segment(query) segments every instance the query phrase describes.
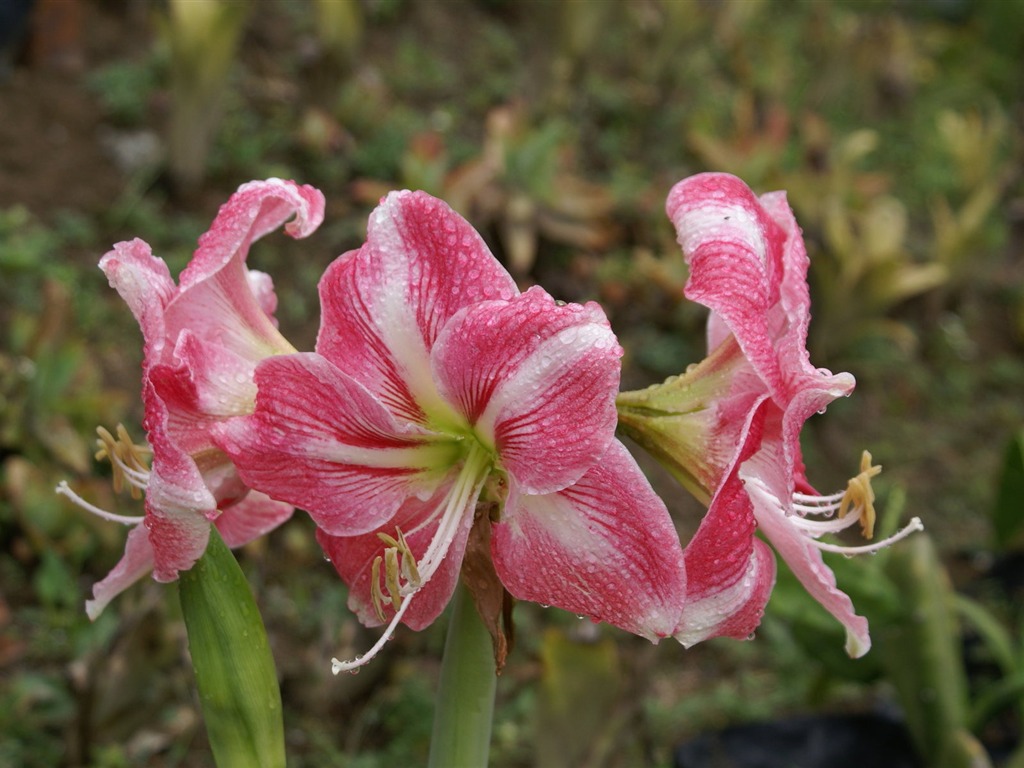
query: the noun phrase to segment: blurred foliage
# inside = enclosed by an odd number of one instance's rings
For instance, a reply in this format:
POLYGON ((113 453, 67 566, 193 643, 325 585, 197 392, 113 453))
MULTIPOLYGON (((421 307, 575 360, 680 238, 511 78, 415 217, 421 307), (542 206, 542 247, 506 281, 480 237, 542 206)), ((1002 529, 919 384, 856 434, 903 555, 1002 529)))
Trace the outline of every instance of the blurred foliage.
MULTIPOLYGON (((94 265, 114 240, 143 236, 177 274, 218 205, 243 180, 279 174, 322 187, 329 203, 324 229, 299 245, 275 236, 254 250, 254 264, 275 276, 282 326, 307 349, 317 329, 316 281, 330 258, 362 243, 367 211, 391 187, 419 187, 445 198, 474 222, 523 286, 538 281, 563 300, 601 299, 626 350, 624 377, 637 387, 679 372, 703 356, 704 311, 681 299, 687 273, 662 206, 671 183, 700 170, 732 170, 758 190, 787 189, 812 257, 812 355, 817 365, 854 370, 861 388, 809 429, 804 453, 813 477, 840 482, 844 453, 870 446, 929 530, 941 559, 902 546, 874 557, 833 563, 841 584, 877 629, 875 651, 856 663, 843 656, 842 630, 783 573, 755 643, 710 642, 685 652, 669 641, 658 646, 531 605, 517 606, 518 644, 499 683, 492 763, 510 768, 560 760, 566 765, 670 765, 673 744, 703 728, 812 708, 865 709, 900 700, 935 674, 926 658, 946 658, 952 687, 965 674, 966 701, 945 711, 949 734, 964 725, 1001 759, 1020 737, 1024 645, 1019 605, 972 563, 1013 563, 1020 550, 1020 435, 1024 414, 1024 134, 1020 123, 1024 4, 997 0, 783 3, 770 0, 513 3, 507 0, 290 2, 115 3, 92 0, 84 28, 85 66, 78 78, 102 114, 62 133, 83 155, 103 145, 92 179, 30 173, 18 181, 25 201, 0 204, 0 765, 211 766, 188 670, 184 632, 172 589, 146 581, 119 598, 94 625, 84 617, 83 597, 121 556, 124 531, 58 503, 51 490, 60 478, 103 507, 118 507, 88 442, 95 426, 137 419, 139 340, 134 321, 94 265), (62 188, 113 176, 118 192, 87 210, 62 210, 62 188), (906 594, 926 588, 934 592, 908 607, 906 594), (902 642, 884 640, 893 626, 910 635, 902 642)), ((370 637, 345 608, 346 593, 313 543, 309 520, 298 517, 240 555, 265 617, 282 684, 290 765, 371 767, 424 761, 444 622, 422 633, 400 632, 377 662, 357 676, 330 677, 327 660, 366 647, 370 637)), ((685 531, 697 523, 675 486, 651 474, 685 531)), ((51 74, 21 69, 42 94, 51 74)), ((893 490, 892 525, 902 508, 893 490)))

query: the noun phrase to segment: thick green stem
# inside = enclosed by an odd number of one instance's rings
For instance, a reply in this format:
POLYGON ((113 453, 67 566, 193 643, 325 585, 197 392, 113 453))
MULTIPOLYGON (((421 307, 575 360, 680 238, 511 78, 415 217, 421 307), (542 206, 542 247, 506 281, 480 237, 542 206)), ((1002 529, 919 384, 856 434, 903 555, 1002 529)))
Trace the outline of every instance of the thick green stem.
POLYGON ((433 727, 429 764, 430 768, 484 768, 488 762, 496 681, 496 674, 491 637, 484 625, 466 588, 461 583, 456 591, 445 647, 433 727))
POLYGON ((285 754, 281 699, 273 660, 262 620, 243 572, 215 528, 211 527, 210 541, 202 558, 180 577, 180 596, 203 713, 211 748, 218 768, 285 768, 285 754))

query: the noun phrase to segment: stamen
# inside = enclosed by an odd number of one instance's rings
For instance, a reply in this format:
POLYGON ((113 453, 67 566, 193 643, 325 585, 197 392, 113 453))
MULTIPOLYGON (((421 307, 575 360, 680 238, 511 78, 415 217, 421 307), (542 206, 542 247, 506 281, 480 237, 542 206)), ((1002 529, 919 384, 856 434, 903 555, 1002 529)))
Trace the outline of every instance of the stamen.
POLYGON ((881 473, 882 469, 881 465, 872 465, 872 456, 866 449, 862 454, 860 473, 849 481, 847 490, 842 498, 839 510, 839 517, 843 519, 852 505, 855 511, 859 511, 859 518, 863 534, 866 539, 872 539, 876 517, 874 505, 875 495, 871 485, 871 478, 881 473))
POLYGON ((376 616, 382 623, 387 619, 383 609, 383 595, 380 586, 380 568, 383 557, 377 556, 372 563, 371 572, 371 597, 376 616))
POLYGON ((385 584, 389 593, 393 607, 397 610, 401 604, 402 598, 400 580, 400 574, 399 557, 397 549, 393 548, 389 548, 385 550, 384 562, 385 564, 385 584))
POLYGON ((109 460, 113 469, 113 477, 112 484, 115 491, 119 493, 123 490, 126 480, 130 488, 130 492, 133 498, 140 498, 147 485, 150 472, 147 459, 152 453, 150 448, 135 444, 123 424, 119 423, 116 428, 117 436, 116 440, 105 427, 97 427, 97 433, 99 437, 97 441, 98 449, 95 455, 96 460, 109 460))
POLYGON ((371 568, 371 599, 376 614, 383 622, 385 597, 380 584, 380 568, 383 561, 388 600, 396 611, 383 634, 368 652, 351 660, 343 661, 332 659, 332 673, 336 675, 343 671, 352 671, 371 660, 384 646, 396 630, 413 598, 429 581, 440 566, 457 534, 462 517, 473 508, 491 469, 491 456, 475 442, 471 447, 457 478, 447 495, 437 530, 422 559, 417 563, 412 551, 401 530, 396 528, 397 538, 381 532, 376 535, 387 547, 383 555, 376 558, 371 568))
POLYGON ((143 522, 145 518, 142 516, 124 516, 113 513, 98 507, 86 501, 72 490, 66 481, 61 481, 55 490, 57 494, 65 496, 78 506, 101 518, 109 521, 127 525, 137 525, 143 522))
POLYGON ((921 520, 916 517, 894 535, 876 543, 860 546, 851 546, 821 542, 816 539, 822 535, 839 532, 859 522, 864 538, 871 540, 877 516, 874 505, 875 495, 870 481, 882 471, 882 466, 872 464, 872 456, 867 450, 861 456, 860 473, 849 480, 845 491, 825 496, 817 496, 795 493, 792 509, 798 514, 790 516, 791 524, 806 534, 813 545, 824 551, 839 553, 849 556, 876 552, 923 528, 921 520), (805 515, 821 515, 827 518, 823 520, 806 520, 805 515), (836 518, 830 517, 838 511, 836 518))

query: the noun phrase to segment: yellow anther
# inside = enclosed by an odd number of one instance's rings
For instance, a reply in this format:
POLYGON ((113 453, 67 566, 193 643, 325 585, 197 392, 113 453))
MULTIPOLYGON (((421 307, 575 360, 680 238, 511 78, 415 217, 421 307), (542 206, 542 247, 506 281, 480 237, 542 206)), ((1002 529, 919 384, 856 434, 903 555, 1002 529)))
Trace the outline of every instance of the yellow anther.
POLYGON ((372 563, 371 574, 371 597, 376 615, 381 622, 385 622, 386 618, 383 607, 384 598, 380 584, 380 569, 382 560, 382 556, 377 556, 372 563))
POLYGON ((882 469, 881 465, 873 465, 871 454, 865 450, 862 454, 860 473, 849 480, 847 489, 840 503, 839 516, 844 518, 851 508, 858 512, 863 535, 867 539, 872 539, 876 517, 876 512, 874 506, 875 496, 871 483, 871 479, 881 473, 882 469))
MULTIPOLYGON (((135 444, 124 426, 119 423, 116 429, 117 435, 116 439, 105 427, 97 427, 98 438, 97 443, 98 448, 95 457, 98 461, 107 460, 111 463, 113 472, 112 483, 115 492, 121 492, 125 485, 125 470, 136 471, 145 474, 149 474, 148 458, 151 454, 151 449, 147 446, 135 444)), ((141 498, 142 491, 138 484, 129 481, 127 485, 133 498, 141 498)))
POLYGON ((401 562, 403 575, 406 579, 413 587, 419 587, 421 582, 417 564, 415 557, 400 528, 395 528, 398 534, 399 544, 399 548, 403 556, 401 562))
POLYGON ((389 548, 385 550, 384 560, 385 568, 385 585, 389 593, 393 607, 397 610, 401 604, 399 551, 394 548, 389 548))

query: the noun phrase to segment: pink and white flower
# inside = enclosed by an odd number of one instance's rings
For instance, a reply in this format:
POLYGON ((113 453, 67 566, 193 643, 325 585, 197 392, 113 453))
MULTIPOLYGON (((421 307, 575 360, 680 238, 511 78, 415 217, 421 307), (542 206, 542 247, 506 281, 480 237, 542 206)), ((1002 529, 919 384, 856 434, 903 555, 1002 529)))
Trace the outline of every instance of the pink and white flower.
POLYGON ((270 357, 256 367, 256 412, 221 424, 214 430, 247 484, 308 511, 319 526, 318 538, 350 590, 349 605, 365 625, 389 624, 379 643, 361 659, 335 663, 336 673, 371 659, 400 622, 416 629, 429 625, 445 607, 455 587, 475 516, 487 513, 492 521, 491 555, 499 579, 514 597, 563 608, 656 640, 674 632, 685 595, 682 551, 668 513, 625 448, 614 439, 621 350, 598 305, 561 304, 537 287, 521 293, 472 227, 442 202, 421 192, 390 193, 370 217, 366 244, 334 261, 321 280, 322 322, 315 353, 270 357))
POLYGON ((151 570, 156 581, 169 582, 193 565, 205 550, 211 523, 215 524, 229 546, 238 546, 269 531, 289 517, 293 507, 251 490, 240 480, 229 458, 211 439, 212 426, 230 417, 252 412, 255 399, 254 369, 261 359, 296 351, 279 332, 274 315, 276 300, 270 277, 245 267, 250 244, 286 223, 285 230, 295 238, 308 236, 323 221, 324 199, 319 190, 272 178, 243 185, 220 210, 176 286, 166 266, 141 239, 118 243, 100 262, 100 267, 138 319, 144 338, 143 384, 144 424, 152 454, 151 468, 122 430, 117 439, 102 431, 105 453, 113 462, 117 476, 146 494, 145 517, 123 517, 89 505, 62 482, 57 491, 104 518, 131 525, 124 557, 108 576, 94 587, 94 599, 87 602, 87 612, 94 619, 111 599, 151 570))
POLYGON ((724 174, 703 174, 680 181, 671 191, 666 205, 691 272, 684 294, 712 309, 707 332, 710 357, 683 375, 640 392, 624 393, 618 400, 621 426, 665 463, 688 488, 710 503, 708 513, 685 552, 688 598, 676 635, 686 646, 712 636, 746 637, 758 624, 774 580, 774 562, 765 544, 753 536, 758 527, 809 592, 846 627, 848 654, 860 657, 871 647, 867 621, 857 614, 821 557, 821 550, 855 553, 876 550, 922 526, 916 518, 894 538, 863 547, 847 547, 818 540, 859 522, 870 538, 875 517, 869 479, 881 469, 870 465, 870 455, 846 490, 826 497, 816 493, 806 480, 798 438, 804 422, 839 396, 849 395, 856 383, 849 373, 835 374, 811 365, 806 347, 810 300, 806 278, 808 259, 799 229, 782 191, 756 197, 740 179, 724 174))

